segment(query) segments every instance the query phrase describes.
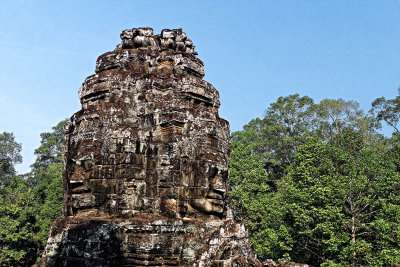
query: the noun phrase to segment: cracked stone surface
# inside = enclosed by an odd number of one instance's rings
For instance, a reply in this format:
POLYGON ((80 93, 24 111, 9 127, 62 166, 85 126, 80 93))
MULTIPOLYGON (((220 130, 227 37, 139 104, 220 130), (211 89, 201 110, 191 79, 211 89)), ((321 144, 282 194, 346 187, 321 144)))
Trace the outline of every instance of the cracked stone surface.
POLYGON ((86 78, 79 91, 82 109, 72 116, 66 128, 66 139, 64 147, 64 205, 63 210, 64 218, 53 222, 47 245, 40 266, 262 266, 251 251, 246 231, 243 225, 234 220, 226 200, 230 142, 228 122, 217 115, 220 104, 218 91, 209 83, 204 80, 203 62, 196 57, 195 46, 181 29, 165 30, 155 36, 152 28, 135 28, 121 32, 121 42, 114 51, 105 53, 97 59, 95 74, 86 78))

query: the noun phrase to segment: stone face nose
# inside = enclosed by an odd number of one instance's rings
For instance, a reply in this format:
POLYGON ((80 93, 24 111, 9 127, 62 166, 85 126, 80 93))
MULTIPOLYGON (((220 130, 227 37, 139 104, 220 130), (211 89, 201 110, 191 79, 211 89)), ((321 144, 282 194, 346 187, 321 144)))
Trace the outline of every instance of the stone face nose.
POLYGON ((156 35, 151 28, 133 28, 121 32, 121 42, 114 51, 105 53, 97 59, 95 73, 85 79, 79 91, 82 109, 73 115, 68 124, 64 149, 64 219, 54 222, 42 263, 49 266, 82 266, 87 263, 91 266, 160 266, 164 265, 185 266, 212 266, 216 264, 230 266, 237 260, 248 263, 253 258, 244 228, 232 219, 230 209, 226 205, 226 197, 229 155, 229 123, 218 116, 219 92, 209 83, 204 80, 204 63, 196 57, 194 44, 181 29, 166 29, 156 35), (107 254, 105 250, 112 250, 113 254, 107 254), (92 247, 96 239, 98 246, 92 247))
POLYGON ((211 186, 215 191, 222 192, 226 192, 226 182, 223 181, 222 176, 221 178, 218 174, 212 181, 211 186))

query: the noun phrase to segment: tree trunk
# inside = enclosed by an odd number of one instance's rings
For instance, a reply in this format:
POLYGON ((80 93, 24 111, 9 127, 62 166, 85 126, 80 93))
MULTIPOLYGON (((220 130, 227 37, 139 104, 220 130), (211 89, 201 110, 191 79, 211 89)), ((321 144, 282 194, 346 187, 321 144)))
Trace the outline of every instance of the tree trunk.
POLYGON ((355 267, 356 262, 356 258, 357 254, 356 253, 356 240, 355 223, 355 216, 353 212, 352 217, 351 229, 352 235, 353 250, 352 267, 355 267))

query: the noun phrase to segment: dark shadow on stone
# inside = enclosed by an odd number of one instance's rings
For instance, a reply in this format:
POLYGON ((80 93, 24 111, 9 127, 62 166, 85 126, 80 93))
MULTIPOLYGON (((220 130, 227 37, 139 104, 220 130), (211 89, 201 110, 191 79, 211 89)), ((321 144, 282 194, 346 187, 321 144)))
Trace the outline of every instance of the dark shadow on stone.
POLYGON ((56 255, 52 256, 47 263, 46 266, 82 267, 101 266, 123 266, 123 256, 121 248, 121 242, 118 228, 114 225, 111 225, 101 221, 90 221, 89 223, 81 224, 77 224, 64 232, 56 255))

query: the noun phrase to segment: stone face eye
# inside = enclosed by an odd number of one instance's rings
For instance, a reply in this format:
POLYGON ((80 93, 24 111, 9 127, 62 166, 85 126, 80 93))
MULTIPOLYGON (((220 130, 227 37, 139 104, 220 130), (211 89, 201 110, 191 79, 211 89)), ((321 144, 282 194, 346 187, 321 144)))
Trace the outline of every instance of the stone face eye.
POLYGON ((88 171, 92 169, 93 163, 91 160, 85 160, 82 165, 83 165, 84 171, 88 171))

